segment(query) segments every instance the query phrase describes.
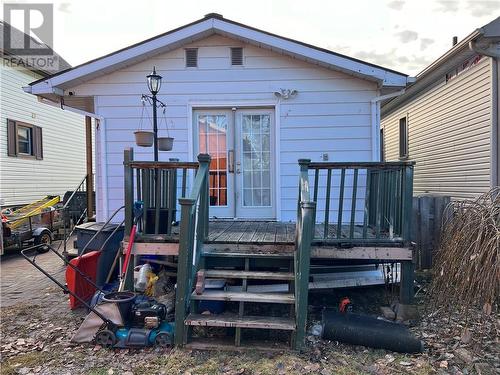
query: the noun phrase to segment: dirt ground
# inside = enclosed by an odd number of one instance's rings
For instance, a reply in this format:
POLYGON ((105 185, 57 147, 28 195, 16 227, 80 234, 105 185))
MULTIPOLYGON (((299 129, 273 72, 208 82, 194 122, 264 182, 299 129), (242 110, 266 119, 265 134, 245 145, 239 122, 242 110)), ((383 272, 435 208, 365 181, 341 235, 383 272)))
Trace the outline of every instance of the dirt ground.
MULTIPOLYGON (((92 345, 73 345, 68 341, 86 313, 82 310, 69 311, 67 298, 58 287, 49 281, 18 254, 7 254, 1 260, 1 374, 212 374, 323 374, 500 374, 500 316, 497 310, 487 316, 480 311, 466 322, 458 312, 451 314, 440 309, 424 308, 423 299, 419 300, 423 318, 411 324, 411 330, 425 342, 425 352, 417 355, 407 355, 322 340, 314 336, 308 336, 306 351, 299 353, 290 351, 270 353, 253 351, 243 353, 150 348, 135 350, 108 350, 92 345)), ((313 295, 310 301, 335 306, 341 296, 348 295, 354 302, 354 310, 377 314, 379 306, 389 297, 383 287, 351 291, 343 291, 330 294, 313 295)), ((64 268, 61 261, 51 253, 39 255, 39 261, 62 281, 64 277, 64 268)), ((313 324, 319 315, 319 308, 310 307, 310 316, 313 324)), ((421 290, 418 295, 425 296, 425 290, 421 290)))

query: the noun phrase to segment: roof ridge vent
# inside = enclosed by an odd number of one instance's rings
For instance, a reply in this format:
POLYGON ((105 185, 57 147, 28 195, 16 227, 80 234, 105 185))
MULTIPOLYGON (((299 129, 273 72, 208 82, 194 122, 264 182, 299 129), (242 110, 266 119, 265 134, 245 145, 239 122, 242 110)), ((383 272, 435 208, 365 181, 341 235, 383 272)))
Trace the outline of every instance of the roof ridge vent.
POLYGON ((216 13, 209 13, 204 16, 205 19, 213 18, 222 19, 224 18, 222 14, 216 13))

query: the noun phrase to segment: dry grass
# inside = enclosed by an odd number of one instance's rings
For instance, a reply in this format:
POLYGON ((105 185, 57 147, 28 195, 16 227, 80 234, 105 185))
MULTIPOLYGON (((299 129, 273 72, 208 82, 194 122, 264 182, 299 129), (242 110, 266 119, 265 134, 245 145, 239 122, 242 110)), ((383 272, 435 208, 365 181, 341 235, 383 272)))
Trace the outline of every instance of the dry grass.
POLYGON ((435 259, 433 283, 431 289, 433 297, 438 304, 453 308, 462 307, 467 311, 478 306, 492 306, 497 302, 500 294, 500 189, 498 186, 474 201, 453 201, 447 208, 441 239, 441 245, 435 259))

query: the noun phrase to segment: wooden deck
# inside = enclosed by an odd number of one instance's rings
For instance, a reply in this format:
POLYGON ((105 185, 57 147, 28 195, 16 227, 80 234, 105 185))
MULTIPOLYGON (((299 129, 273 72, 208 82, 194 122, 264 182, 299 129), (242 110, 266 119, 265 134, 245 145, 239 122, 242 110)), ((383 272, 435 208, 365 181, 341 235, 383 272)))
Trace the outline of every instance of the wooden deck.
MULTIPOLYGON (((265 221, 214 220, 209 222, 209 232, 208 237, 205 243, 210 244, 245 244, 266 245, 275 244, 290 245, 295 243, 295 232, 296 228, 295 223, 287 222, 265 221)), ((179 226, 172 227, 172 236, 156 235, 149 235, 137 234, 136 242, 164 242, 177 243, 179 239, 179 226)), ((328 238, 337 239, 337 226, 332 224, 328 226, 328 238)), ((324 224, 316 224, 315 229, 315 238, 323 237, 324 229, 324 224)), ((348 241, 349 233, 349 225, 342 227, 340 238, 348 241)), ((362 235, 363 226, 354 226, 354 238, 360 238, 362 235)), ((367 233, 367 237, 374 239, 376 236, 375 231, 369 227, 367 233)), ((381 233, 380 238, 387 238, 387 234, 381 233)))
POLYGON ((247 221, 211 221, 209 224, 209 234, 206 243, 219 243, 242 244, 293 244, 295 240, 295 223, 247 221))
MULTIPOLYGON (((295 249, 295 223, 291 223, 268 221, 246 221, 214 220, 209 222, 209 234, 205 243, 204 252, 206 256, 244 257, 251 253, 253 257, 269 257, 273 256, 282 257, 293 257, 295 249)), ((388 247, 375 245, 337 248, 336 246, 313 242, 311 249, 311 258, 320 258, 378 260, 410 260, 412 255, 411 249, 396 244, 388 247)), ((178 255, 179 247, 179 226, 173 226, 172 231, 172 236, 158 235, 148 235, 138 234, 132 252, 137 255, 178 255)), ((336 225, 330 225, 328 230, 330 238, 335 239, 337 234, 336 225)), ((316 224, 315 232, 319 238, 324 230, 324 225, 316 224)), ((342 229, 342 238, 348 238, 349 227, 347 226, 342 229)), ((376 234, 373 229, 369 227, 368 238, 375 238, 376 234)), ((126 235, 123 245, 124 249, 128 246, 128 238, 126 235)), ((355 228, 355 238, 357 233, 362 231, 362 226, 355 228)))

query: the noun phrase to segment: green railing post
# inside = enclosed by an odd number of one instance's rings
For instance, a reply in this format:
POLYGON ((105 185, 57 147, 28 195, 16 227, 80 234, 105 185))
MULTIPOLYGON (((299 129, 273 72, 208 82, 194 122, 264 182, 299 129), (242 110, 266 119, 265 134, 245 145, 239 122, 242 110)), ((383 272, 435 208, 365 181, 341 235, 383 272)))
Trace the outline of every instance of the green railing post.
POLYGON ((199 222, 203 224, 203 230, 199 233, 203 233, 204 238, 199 240, 204 241, 208 236, 209 214, 209 197, 208 199, 209 191, 209 187, 208 174, 209 166, 211 158, 209 154, 198 154, 198 161, 200 166, 199 171, 205 172, 205 177, 202 186, 200 196, 199 216, 203 219, 199 222))
POLYGON ((192 248, 193 244, 191 239, 193 238, 194 228, 193 218, 191 214, 196 200, 189 198, 179 198, 179 203, 181 207, 181 218, 179 240, 179 250, 177 272, 177 286, 175 308, 175 336, 174 340, 176 345, 182 346, 185 342, 186 332, 184 321, 186 316, 187 306, 187 302, 189 301, 190 285, 189 279, 191 275, 192 268, 191 259, 192 248))
POLYGON ((129 164, 133 159, 133 148, 128 148, 124 150, 124 190, 125 212, 125 228, 124 226, 125 235, 129 235, 132 227, 133 221, 133 204, 134 194, 133 190, 134 184, 133 169, 129 164))
MULTIPOLYGON (((167 215, 168 219, 167 228, 167 234, 170 235, 172 234, 172 225, 176 220, 176 215, 177 193, 177 168, 173 168, 168 170, 167 171, 167 183, 166 185, 168 189, 166 196, 167 197, 166 201, 167 215)), ((169 161, 173 162, 177 162, 180 160, 177 158, 169 158, 169 161)))
POLYGON ((403 190, 402 194, 403 206, 403 213, 402 217, 403 223, 402 232, 402 237, 407 247, 410 243, 411 223, 412 219, 413 195, 413 165, 407 165, 404 167, 403 190))
MULTIPOLYGON (((406 165, 404 168, 403 189, 402 196, 403 210, 402 221, 403 219, 402 234, 403 241, 406 246, 411 246, 411 230, 413 199, 413 165, 406 165)), ((413 261, 407 261, 401 262, 400 293, 400 303, 405 304, 410 304, 413 302, 414 292, 414 262, 413 261)))
POLYGON ((296 277, 295 294, 296 322, 295 345, 296 349, 300 349, 304 346, 304 342, 306 331, 308 300, 309 273, 310 265, 310 253, 311 243, 313 239, 314 227, 314 212, 316 203, 309 201, 303 201, 300 203, 301 209, 301 216, 302 218, 300 227, 298 228, 297 239, 296 257, 298 258, 297 267, 295 270, 296 277))

